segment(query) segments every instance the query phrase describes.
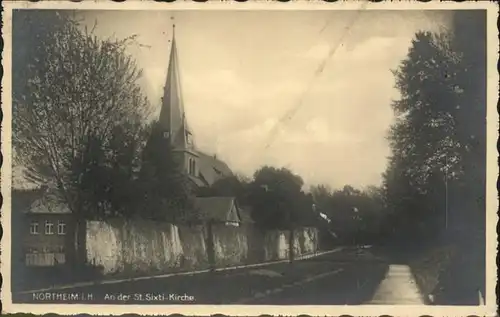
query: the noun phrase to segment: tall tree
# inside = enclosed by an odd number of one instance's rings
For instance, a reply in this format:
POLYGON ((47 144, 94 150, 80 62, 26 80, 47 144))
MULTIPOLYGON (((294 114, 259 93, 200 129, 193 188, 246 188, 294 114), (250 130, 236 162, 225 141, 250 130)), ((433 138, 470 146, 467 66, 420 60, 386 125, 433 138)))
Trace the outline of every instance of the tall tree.
POLYGON ((454 12, 453 25, 453 36, 451 44, 454 51, 459 52, 460 66, 457 71, 456 80, 457 90, 459 94, 454 113, 454 118, 456 122, 456 134, 462 145, 460 149, 461 163, 465 175, 462 179, 460 196, 463 200, 460 205, 465 218, 464 222, 473 222, 483 230, 485 222, 486 159, 486 19, 486 12, 482 10, 472 10, 454 12))
POLYGON ((486 13, 478 10, 454 13, 453 25, 449 33, 438 35, 427 33, 417 33, 407 57, 395 73, 397 82, 402 98, 393 104, 398 119, 390 134, 392 158, 385 176, 387 200, 397 220, 394 225, 402 227, 400 231, 421 241, 426 238, 435 244, 437 236, 459 247, 459 256, 454 259, 444 286, 450 290, 460 289, 462 300, 464 295, 470 300, 477 301, 477 288, 484 288, 485 203, 486 151, 486 13), (409 231, 422 222, 424 230, 409 231), (468 270, 474 274, 465 274, 468 270))
POLYGON ((87 140, 87 149, 78 159, 74 160, 74 164, 71 169, 74 183, 79 185, 80 198, 86 217, 95 218, 118 216, 130 217, 142 210, 142 198, 139 194, 138 174, 141 162, 140 155, 144 145, 148 129, 135 127, 130 128, 130 124, 125 124, 115 127, 111 139, 106 147, 99 138, 91 137, 87 140), (132 137, 126 135, 132 130, 139 134, 132 137))
POLYGON ((332 191, 330 187, 323 185, 318 185, 316 186, 312 186, 310 191, 314 201, 315 206, 318 211, 322 211, 324 212, 329 210, 331 201, 332 191))
POLYGON ((304 184, 302 178, 286 168, 277 168, 265 166, 255 172, 253 181, 250 186, 250 201, 252 205, 252 217, 260 227, 267 229, 273 229, 280 228, 285 229, 295 225, 307 223, 313 217, 312 206, 313 201, 311 197, 303 192, 302 188, 304 184))
POLYGON ((485 229, 486 219, 486 117, 486 11, 482 10, 455 11, 453 19, 453 34, 451 46, 454 51, 459 53, 461 67, 457 69, 456 80, 458 95, 454 116, 456 123, 456 135, 462 145, 460 149, 460 162, 464 172, 451 199, 455 230, 448 234, 450 240, 459 245, 459 251, 451 266, 440 279, 440 284, 444 291, 439 301, 445 303, 478 304, 478 289, 485 295, 486 235, 485 229))
POLYGON ((140 176, 140 182, 142 197, 144 203, 143 216, 155 219, 176 222, 197 220, 197 215, 194 209, 193 198, 194 200, 194 187, 184 170, 182 159, 174 152, 169 139, 165 137, 160 126, 155 123, 153 125, 149 139, 143 153, 143 158, 140 176))
POLYGON ((13 141, 15 162, 25 168, 27 178, 37 183, 52 183, 59 189, 62 199, 69 207, 77 219, 76 244, 81 247, 83 219, 94 216, 95 206, 87 206, 91 201, 99 203, 102 197, 89 198, 89 193, 102 194, 103 184, 88 185, 88 181, 105 180, 97 177, 101 168, 112 166, 115 149, 112 143, 118 128, 123 127, 120 131, 123 143, 141 144, 141 123, 148 110, 148 102, 141 92, 138 82, 141 74, 134 61, 125 51, 134 38, 121 40, 101 39, 91 31, 84 30, 71 13, 45 10, 17 10, 13 16, 13 51, 18 53, 13 55, 13 141))
POLYGON ((390 204, 393 208, 404 212, 409 221, 409 226, 417 218, 430 222, 443 218, 438 215, 444 214, 444 209, 434 207, 440 205, 445 192, 434 190, 443 187, 444 183, 450 182, 463 172, 459 163, 460 158, 459 151, 461 144, 454 136, 456 125, 453 114, 457 96, 456 75, 460 61, 457 53, 450 49, 450 38, 446 35, 437 35, 426 32, 417 33, 409 51, 408 56, 394 73, 396 77, 396 85, 401 94, 401 99, 394 102, 393 106, 397 119, 392 128, 389 138, 393 154, 385 180, 390 204))
MULTIPOLYGON (((407 57, 395 73, 397 84, 402 96, 393 106, 397 119, 389 137, 393 153, 392 161, 385 179, 387 190, 394 192, 401 191, 404 186, 411 186, 414 191, 413 198, 393 195, 390 200, 393 206, 398 199, 413 204, 421 196, 421 203, 426 202, 427 206, 416 213, 433 209, 441 215, 451 204, 455 207, 450 221, 463 222, 463 217, 468 218, 474 214, 484 214, 485 168, 485 31, 485 22, 471 24, 471 21, 482 21, 476 16, 482 12, 457 13, 454 32, 438 35, 418 32, 407 57), (470 45, 469 41, 477 36, 478 45, 470 45), (465 33, 463 21, 472 28, 465 33), (466 36, 467 32, 475 36, 466 36)), ((439 219, 435 213, 430 218, 439 219)))

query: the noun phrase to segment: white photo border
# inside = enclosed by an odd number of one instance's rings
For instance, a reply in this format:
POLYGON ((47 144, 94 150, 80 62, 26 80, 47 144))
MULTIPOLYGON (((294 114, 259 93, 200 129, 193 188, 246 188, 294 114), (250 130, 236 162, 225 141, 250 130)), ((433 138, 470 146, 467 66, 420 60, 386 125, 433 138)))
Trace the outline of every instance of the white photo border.
POLYGON ((498 123, 499 119, 497 109, 499 86, 499 76, 497 68, 499 43, 497 26, 498 8, 494 2, 442 2, 438 1, 424 2, 409 1, 399 2, 370 2, 363 10, 444 10, 483 9, 487 11, 487 145, 486 220, 487 239, 486 244, 486 293, 484 306, 411 306, 371 305, 349 306, 281 306, 239 305, 105 305, 83 304, 12 304, 10 272, 11 268, 11 208, 11 183, 12 175, 11 138, 12 124, 11 93, 12 85, 11 81, 12 13, 13 9, 64 9, 87 10, 164 10, 168 11, 189 10, 359 10, 362 1, 347 1, 332 3, 320 1, 292 1, 288 2, 260 1, 237 2, 233 1, 208 1, 204 3, 181 1, 166 3, 147 1, 128 1, 119 3, 110 1, 85 1, 80 2, 62 1, 42 1, 38 2, 20 1, 4 1, 4 6, 2 31, 4 43, 2 58, 3 73, 2 84, 2 109, 3 113, 1 149, 3 157, 3 163, 1 167, 1 190, 3 201, 1 222, 3 230, 3 236, 1 242, 1 270, 3 281, 1 297, 4 313, 28 313, 37 314, 54 313, 62 315, 84 314, 101 315, 118 315, 130 313, 145 315, 160 315, 178 314, 194 316, 209 316, 215 314, 222 314, 230 316, 285 315, 334 316, 332 315, 371 316, 389 315, 394 316, 464 316, 469 315, 492 316, 496 315, 497 307, 496 284, 497 278, 496 255, 497 245, 498 201, 497 180, 499 172, 497 158, 498 123))

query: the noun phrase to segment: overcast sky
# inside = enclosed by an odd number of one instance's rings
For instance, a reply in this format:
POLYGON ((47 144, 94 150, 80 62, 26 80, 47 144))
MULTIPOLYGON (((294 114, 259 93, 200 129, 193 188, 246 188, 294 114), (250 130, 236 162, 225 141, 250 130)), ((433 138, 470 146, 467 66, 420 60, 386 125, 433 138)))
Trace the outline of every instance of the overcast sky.
POLYGON ((128 11, 84 12, 85 23, 91 25, 97 20, 96 33, 100 36, 115 36, 121 38, 137 33, 141 46, 132 46, 129 50, 144 71, 143 87, 158 112, 167 70, 173 15, 176 23, 176 36, 186 114, 199 148, 209 153, 217 153, 234 171, 250 175, 263 164, 288 167, 303 177, 307 184, 325 183, 335 188, 348 184, 358 187, 380 184, 389 150, 385 137, 392 120, 391 100, 398 98, 391 72, 405 56, 413 36, 419 30, 438 31, 447 25, 448 13, 413 11, 363 11, 185 11, 167 12, 128 11))

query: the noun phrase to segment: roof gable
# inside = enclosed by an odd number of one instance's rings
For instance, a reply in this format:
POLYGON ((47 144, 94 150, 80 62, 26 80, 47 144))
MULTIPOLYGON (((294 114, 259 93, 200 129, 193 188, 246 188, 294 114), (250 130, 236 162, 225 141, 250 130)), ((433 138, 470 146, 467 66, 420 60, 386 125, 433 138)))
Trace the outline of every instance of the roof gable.
POLYGON ((235 200, 233 200, 233 203, 231 207, 227 216, 227 221, 232 222, 241 222, 240 214, 239 214, 237 206, 235 202, 235 200))

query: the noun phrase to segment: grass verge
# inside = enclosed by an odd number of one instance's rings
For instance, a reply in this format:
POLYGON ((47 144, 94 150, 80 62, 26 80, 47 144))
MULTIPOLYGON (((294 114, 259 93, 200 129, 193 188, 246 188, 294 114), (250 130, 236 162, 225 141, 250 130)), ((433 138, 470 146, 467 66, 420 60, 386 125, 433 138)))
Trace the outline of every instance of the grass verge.
POLYGON ((413 259, 409 264, 418 286, 427 303, 432 303, 435 294, 441 292, 440 278, 450 267, 454 258, 456 258, 458 251, 458 247, 452 245, 442 246, 436 247, 413 259))

